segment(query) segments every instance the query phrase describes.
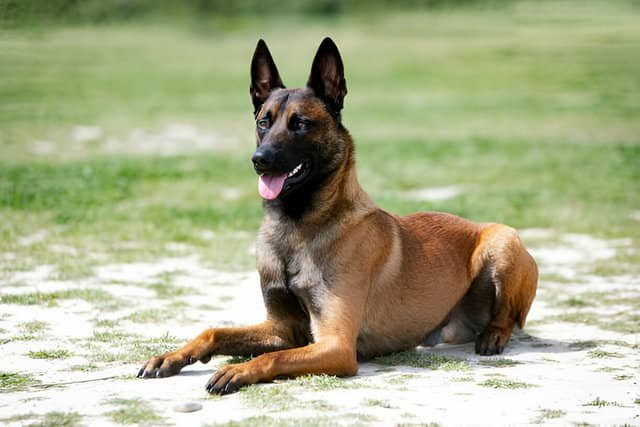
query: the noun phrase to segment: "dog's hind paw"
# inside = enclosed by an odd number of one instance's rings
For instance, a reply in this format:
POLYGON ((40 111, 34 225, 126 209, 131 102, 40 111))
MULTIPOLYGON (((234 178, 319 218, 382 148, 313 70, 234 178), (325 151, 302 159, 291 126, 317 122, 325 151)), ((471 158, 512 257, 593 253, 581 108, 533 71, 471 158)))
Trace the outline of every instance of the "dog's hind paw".
POLYGON ((475 353, 482 355, 494 355, 502 353, 510 337, 510 336, 497 331, 487 330, 477 336, 475 344, 475 353))

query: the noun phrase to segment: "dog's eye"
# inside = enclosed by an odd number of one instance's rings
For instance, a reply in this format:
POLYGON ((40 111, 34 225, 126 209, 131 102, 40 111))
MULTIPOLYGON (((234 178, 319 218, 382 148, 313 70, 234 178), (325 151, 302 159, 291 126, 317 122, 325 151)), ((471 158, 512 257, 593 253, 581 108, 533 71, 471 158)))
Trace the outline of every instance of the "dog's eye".
POLYGON ((270 126, 270 122, 268 118, 264 118, 257 121, 257 127, 261 130, 267 130, 270 126))
POLYGON ((291 121, 291 125, 290 126, 292 130, 297 131, 303 131, 308 129, 308 125, 309 125, 308 121, 297 117, 291 121))

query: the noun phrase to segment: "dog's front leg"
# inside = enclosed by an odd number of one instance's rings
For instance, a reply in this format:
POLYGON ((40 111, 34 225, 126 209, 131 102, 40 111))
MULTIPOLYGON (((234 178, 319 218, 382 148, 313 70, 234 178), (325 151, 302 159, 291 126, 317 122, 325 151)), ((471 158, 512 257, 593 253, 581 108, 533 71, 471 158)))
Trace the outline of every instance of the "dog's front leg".
POLYGON ((309 374, 322 374, 342 376, 351 376, 357 374, 358 366, 356 352, 356 340, 361 322, 365 298, 363 297, 365 286, 352 289, 341 295, 326 296, 323 313, 318 316, 312 315, 312 328, 315 342, 306 346, 264 354, 244 363, 228 365, 218 369, 206 385, 208 392, 216 394, 226 394, 236 391, 242 386, 259 382, 269 381, 278 376, 294 377, 309 374))
POLYGON ((242 386, 259 382, 269 381, 278 376, 293 377, 308 374, 322 374, 342 376, 351 376, 357 374, 358 366, 354 344, 338 338, 329 338, 303 347, 264 354, 244 363, 227 365, 218 369, 206 385, 206 389, 212 394, 225 394, 235 392, 242 386))
POLYGON ((273 320, 268 320, 260 324, 244 327, 222 328, 213 328, 205 330, 198 337, 179 349, 150 358, 138 372, 138 377, 146 378, 165 377, 177 374, 185 366, 200 361, 206 364, 214 354, 249 356, 294 347, 303 343, 297 343, 294 331, 273 320))

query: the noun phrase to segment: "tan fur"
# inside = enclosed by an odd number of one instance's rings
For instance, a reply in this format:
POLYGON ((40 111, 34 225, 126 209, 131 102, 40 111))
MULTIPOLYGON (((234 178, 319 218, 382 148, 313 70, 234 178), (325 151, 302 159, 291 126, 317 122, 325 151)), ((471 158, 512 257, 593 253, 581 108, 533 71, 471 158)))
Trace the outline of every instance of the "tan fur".
POLYGON ((198 360, 205 362, 214 354, 257 355, 249 362, 221 367, 209 382, 208 390, 218 393, 230 392, 245 384, 271 380, 278 375, 293 376, 308 374, 354 375, 357 371, 357 356, 369 357, 412 348, 423 343, 426 337, 441 330, 445 342, 461 342, 476 339, 476 352, 484 354, 500 353, 507 342, 515 325, 523 326, 537 287, 537 267, 512 228, 498 224, 477 224, 449 214, 431 212, 399 217, 379 209, 361 187, 357 179, 353 144, 347 130, 331 124, 335 119, 310 96, 308 89, 279 90, 258 110, 257 119, 271 113, 273 138, 285 133, 288 119, 293 113, 311 115, 322 125, 308 138, 317 138, 323 149, 336 149, 336 170, 313 196, 310 210, 299 220, 289 220, 276 210, 266 209, 257 244, 257 264, 269 317, 263 324, 239 328, 216 328, 208 330, 180 349, 150 359, 140 371, 142 377, 174 375, 183 367, 198 360), (488 324, 478 331, 468 327, 465 310, 475 304, 471 287, 475 280, 482 280, 490 281, 492 307, 488 324), (285 107, 279 100, 283 95, 292 99, 285 107))

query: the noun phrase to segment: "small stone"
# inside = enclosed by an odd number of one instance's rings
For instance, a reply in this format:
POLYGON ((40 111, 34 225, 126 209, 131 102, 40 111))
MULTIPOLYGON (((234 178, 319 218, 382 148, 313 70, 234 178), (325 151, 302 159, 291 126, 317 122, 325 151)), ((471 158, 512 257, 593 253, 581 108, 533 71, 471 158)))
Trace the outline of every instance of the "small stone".
POLYGON ((181 403, 174 406, 173 409, 174 411, 179 412, 188 413, 198 411, 202 409, 203 408, 202 404, 194 402, 188 402, 184 403, 181 403))

